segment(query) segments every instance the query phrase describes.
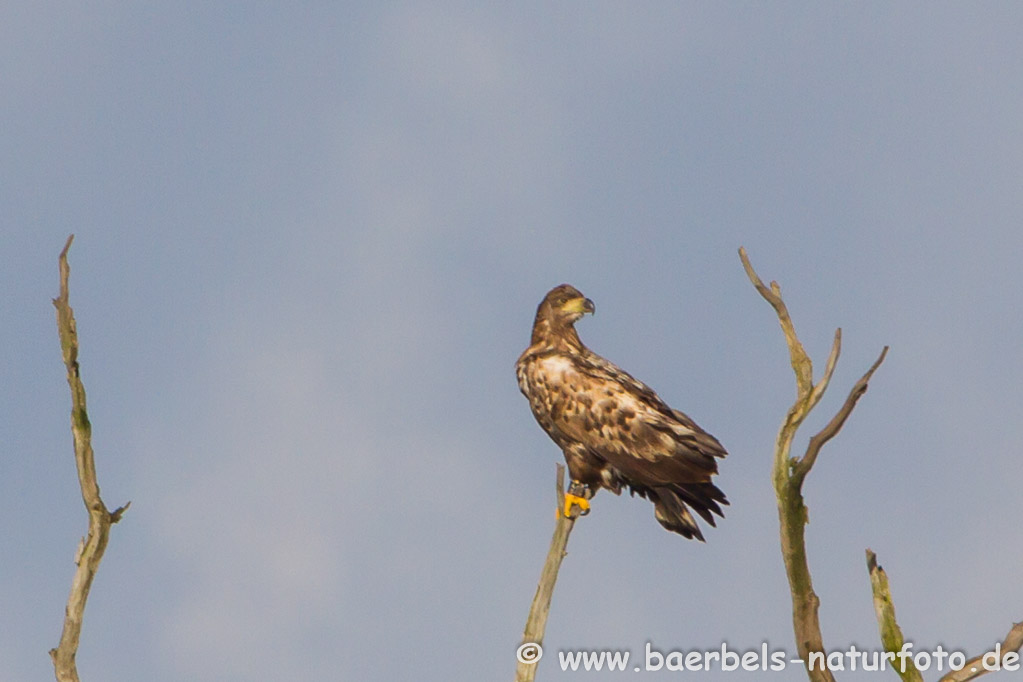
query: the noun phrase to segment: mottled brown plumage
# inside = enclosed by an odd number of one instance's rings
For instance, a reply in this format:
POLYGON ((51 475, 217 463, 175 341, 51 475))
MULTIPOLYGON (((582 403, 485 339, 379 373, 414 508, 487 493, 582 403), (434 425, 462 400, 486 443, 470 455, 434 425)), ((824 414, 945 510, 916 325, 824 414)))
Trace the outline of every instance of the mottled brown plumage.
POLYGON ((563 284, 550 291, 538 307, 529 348, 519 358, 516 366, 519 388, 527 398, 536 420, 563 451, 574 485, 588 497, 603 487, 619 495, 623 487, 654 502, 656 519, 666 528, 687 538, 704 539, 690 509, 715 526, 713 513, 723 517, 720 504, 728 504, 724 494, 710 480, 717 471, 716 459, 727 455, 721 444, 684 414, 666 405, 652 389, 590 350, 581 341, 573 324, 587 312, 594 312, 594 304, 570 285, 563 284))

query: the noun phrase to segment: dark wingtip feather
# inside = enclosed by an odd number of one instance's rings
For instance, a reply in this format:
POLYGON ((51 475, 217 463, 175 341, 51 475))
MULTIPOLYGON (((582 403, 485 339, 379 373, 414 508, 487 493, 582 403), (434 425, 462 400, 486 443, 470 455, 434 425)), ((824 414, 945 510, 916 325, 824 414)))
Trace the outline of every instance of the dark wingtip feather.
POLYGON ((719 504, 729 504, 723 492, 710 482, 697 484, 682 484, 670 487, 674 493, 679 497, 712 526, 716 526, 714 514, 723 518, 724 514, 719 504))

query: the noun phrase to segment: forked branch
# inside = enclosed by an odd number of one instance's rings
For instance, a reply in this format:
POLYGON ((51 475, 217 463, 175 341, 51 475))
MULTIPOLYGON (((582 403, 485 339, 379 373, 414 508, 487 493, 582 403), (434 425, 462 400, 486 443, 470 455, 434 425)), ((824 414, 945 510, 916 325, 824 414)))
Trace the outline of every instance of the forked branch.
POLYGON ((812 437, 804 455, 800 458, 790 457, 792 443, 797 430, 811 410, 819 403, 831 380, 841 350, 841 329, 837 330, 822 378, 814 384, 812 362, 798 338, 777 281, 765 286, 751 265, 744 248, 739 248, 739 255, 747 275, 758 292, 774 308, 785 336, 797 385, 797 398, 787 413, 776 440, 772 473, 779 513, 781 548, 789 582, 793 609, 793 625, 799 657, 808 665, 807 675, 814 682, 834 682, 834 677, 827 667, 818 613, 820 601, 813 589, 805 548, 805 526, 808 516, 802 493, 803 482, 814 464, 822 446, 839 432, 861 395, 866 391, 869 380, 886 355, 886 346, 875 363, 853 388, 842 407, 823 430, 812 437))
POLYGON ((88 534, 81 540, 75 559, 77 565, 66 607, 63 629, 59 645, 50 652, 58 682, 79 682, 76 659, 85 608, 90 589, 107 544, 111 525, 119 521, 130 502, 112 512, 108 511, 100 496, 91 441, 91 425, 87 414, 85 389, 80 377, 78 360, 78 343, 75 318, 69 302, 69 270, 67 255, 73 239, 71 234, 59 258, 60 283, 60 296, 52 301, 56 308, 57 326, 72 399, 71 425, 76 463, 83 501, 89 515, 88 534))

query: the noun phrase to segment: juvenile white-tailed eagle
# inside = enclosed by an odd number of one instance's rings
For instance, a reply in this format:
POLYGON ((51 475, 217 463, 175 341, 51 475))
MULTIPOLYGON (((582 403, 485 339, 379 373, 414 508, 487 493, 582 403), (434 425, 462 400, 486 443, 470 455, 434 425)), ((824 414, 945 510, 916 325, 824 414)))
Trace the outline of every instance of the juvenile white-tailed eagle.
POLYGON ((585 513, 592 495, 601 487, 620 495, 623 486, 654 503, 656 519, 667 529, 688 538, 704 539, 690 509, 714 526, 713 513, 723 517, 720 504, 728 504, 724 493, 710 481, 717 472, 716 459, 727 455, 721 444, 684 414, 666 405, 652 389, 590 350, 582 343, 573 325, 586 313, 594 313, 594 303, 570 285, 564 284, 552 289, 538 306, 530 345, 516 362, 518 383, 540 425, 563 451, 572 481, 564 512, 568 516, 574 503, 585 513))

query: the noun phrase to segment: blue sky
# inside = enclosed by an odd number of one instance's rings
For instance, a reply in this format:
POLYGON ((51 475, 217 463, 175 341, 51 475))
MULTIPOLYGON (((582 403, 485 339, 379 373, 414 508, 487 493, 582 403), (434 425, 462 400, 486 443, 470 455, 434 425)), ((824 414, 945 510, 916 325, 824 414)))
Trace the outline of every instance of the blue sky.
MULTIPOLYGON (((879 648, 863 554, 871 546, 889 573, 902 627, 915 646, 981 652, 1023 616, 1019 530, 1023 390, 1019 266, 1023 251, 1023 10, 1015 3, 314 3, 106 3, 79 7, 47 2, 5 8, 0 26, 0 242, 2 302, 0 525, 8 552, 0 568, 0 679, 52 680, 48 649, 57 643, 76 542, 85 529, 68 430, 68 399, 50 299, 57 294, 57 254, 72 231, 71 282, 102 492, 109 507, 134 502, 114 534, 90 600, 78 662, 83 679, 489 679, 513 676, 514 654, 553 526, 553 475, 560 453, 535 424, 513 376, 537 304, 549 287, 569 281, 596 302, 597 314, 578 324, 583 340, 696 419, 729 449, 719 481, 733 503, 704 546, 664 532, 646 501, 602 493, 572 535, 545 641, 548 650, 735 647, 794 649, 769 473, 773 438, 795 391, 776 317, 747 281, 735 250, 743 244, 764 280, 778 279, 805 345, 822 369, 835 327, 843 327, 844 349, 831 391, 796 444, 821 427, 886 343, 892 350, 842 434, 825 448, 807 484, 809 549, 828 648, 879 648)), ((559 677, 553 657, 542 662, 539 679, 559 677)), ((805 679, 793 668, 772 679, 805 679)))

